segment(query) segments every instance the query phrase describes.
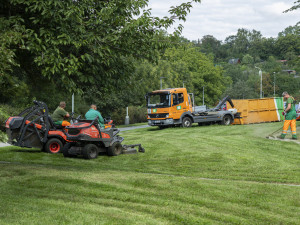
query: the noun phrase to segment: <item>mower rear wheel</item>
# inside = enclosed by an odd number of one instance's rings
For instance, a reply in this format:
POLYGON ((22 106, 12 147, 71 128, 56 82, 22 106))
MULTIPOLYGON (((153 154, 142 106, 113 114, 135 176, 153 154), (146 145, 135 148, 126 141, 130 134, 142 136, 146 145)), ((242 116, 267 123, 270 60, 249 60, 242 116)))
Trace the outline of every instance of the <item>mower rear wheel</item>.
POLYGON ((98 157, 98 147, 96 145, 92 144, 88 144, 84 146, 82 152, 84 158, 87 159, 94 159, 98 157))
POLYGON ((121 143, 117 141, 118 142, 115 142, 111 145, 113 146, 108 147, 107 152, 108 155, 111 156, 117 156, 121 154, 122 152, 123 147, 122 147, 121 143))
POLYGON ((71 146, 71 143, 66 143, 63 148, 62 152, 64 157, 71 157, 74 155, 69 154, 69 150, 71 146))
POLYGON ((45 151, 51 154, 56 154, 61 152, 63 148, 63 144, 62 143, 59 139, 55 138, 52 138, 48 140, 45 146, 45 151))

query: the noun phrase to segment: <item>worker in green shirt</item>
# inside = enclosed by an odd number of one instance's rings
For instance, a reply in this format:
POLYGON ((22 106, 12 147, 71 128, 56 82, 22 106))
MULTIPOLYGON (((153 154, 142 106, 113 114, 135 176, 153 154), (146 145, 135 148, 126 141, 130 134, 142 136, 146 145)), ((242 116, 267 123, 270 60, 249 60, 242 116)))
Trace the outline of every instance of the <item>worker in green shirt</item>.
POLYGON ((92 104, 90 109, 89 110, 85 115, 85 118, 89 120, 94 120, 98 115, 98 122, 101 128, 105 128, 104 124, 104 120, 99 111, 97 111, 97 109, 96 105, 92 104))
POLYGON ((292 139, 297 139, 296 130, 296 121, 297 115, 295 107, 295 101, 293 97, 288 94, 288 92, 283 92, 282 96, 286 99, 286 107, 282 114, 285 115, 285 119, 283 129, 280 138, 284 139, 290 126, 291 127, 292 135, 292 139))
POLYGON ((64 126, 69 126, 70 124, 69 122, 64 120, 65 118, 69 118, 70 116, 68 112, 66 111, 65 110, 66 104, 63 100, 52 114, 52 119, 55 125, 60 125, 66 127, 64 126))

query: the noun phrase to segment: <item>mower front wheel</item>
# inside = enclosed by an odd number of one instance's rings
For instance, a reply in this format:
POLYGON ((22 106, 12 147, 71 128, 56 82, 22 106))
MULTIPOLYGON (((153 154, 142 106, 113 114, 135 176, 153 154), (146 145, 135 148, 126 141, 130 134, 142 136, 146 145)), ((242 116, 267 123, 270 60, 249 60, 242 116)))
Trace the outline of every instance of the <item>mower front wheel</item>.
POLYGON ((84 158, 87 159, 94 159, 98 157, 98 147, 96 145, 92 144, 88 144, 84 146, 82 152, 84 158))
POLYGON ((117 156, 121 154, 122 152, 123 148, 120 142, 116 141, 118 142, 115 142, 111 145, 113 146, 108 147, 107 152, 108 155, 111 156, 117 156))
POLYGON ((45 146, 45 151, 51 154, 56 154, 61 152, 63 148, 63 144, 62 143, 59 139, 55 138, 52 138, 48 140, 45 146))

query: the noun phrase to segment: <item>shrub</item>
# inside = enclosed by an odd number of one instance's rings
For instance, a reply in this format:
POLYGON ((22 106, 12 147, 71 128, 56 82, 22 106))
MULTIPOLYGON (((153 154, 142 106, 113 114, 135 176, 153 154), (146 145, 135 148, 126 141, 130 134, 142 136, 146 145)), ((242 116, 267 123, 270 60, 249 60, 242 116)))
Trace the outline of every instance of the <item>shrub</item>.
MULTIPOLYGON (((145 122, 147 122, 147 108, 144 107, 130 106, 128 108, 128 113, 130 120, 129 119, 130 124, 145 122)), ((115 111, 111 114, 111 118, 114 122, 114 124, 119 125, 124 124, 126 115, 126 108, 123 108, 116 111, 115 111)))
POLYGON ((6 104, 0 104, 0 142, 7 142, 8 139, 6 134, 5 131, 5 121, 11 116, 15 116, 17 115, 24 110, 22 107, 22 109, 18 107, 14 107, 6 104))
POLYGON ((11 116, 15 116, 19 114, 23 109, 21 109, 17 107, 13 107, 9 105, 5 104, 0 104, 0 129, 3 131, 5 131, 4 126, 6 125, 4 124, 7 119, 11 116))
POLYGON ((8 140, 8 138, 5 132, 0 131, 0 142, 7 142, 8 140))

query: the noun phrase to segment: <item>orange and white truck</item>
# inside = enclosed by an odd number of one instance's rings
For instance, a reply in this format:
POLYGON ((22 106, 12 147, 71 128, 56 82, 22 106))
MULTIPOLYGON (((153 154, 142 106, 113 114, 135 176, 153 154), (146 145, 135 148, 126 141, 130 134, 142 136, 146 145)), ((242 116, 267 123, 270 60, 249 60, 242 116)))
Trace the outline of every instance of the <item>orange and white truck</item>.
POLYGON ((194 95, 187 92, 186 88, 171 88, 167 89, 153 91, 149 93, 145 96, 147 103, 147 107, 148 115, 147 117, 149 126, 158 126, 161 128, 171 126, 180 125, 184 127, 190 127, 193 123, 197 123, 200 125, 204 123, 209 123, 218 122, 224 125, 229 125, 233 123, 237 111, 233 109, 229 110, 223 109, 223 105, 228 101, 234 109, 234 105, 231 100, 228 96, 223 99, 215 108, 208 109, 204 106, 195 106, 194 101, 194 95))

